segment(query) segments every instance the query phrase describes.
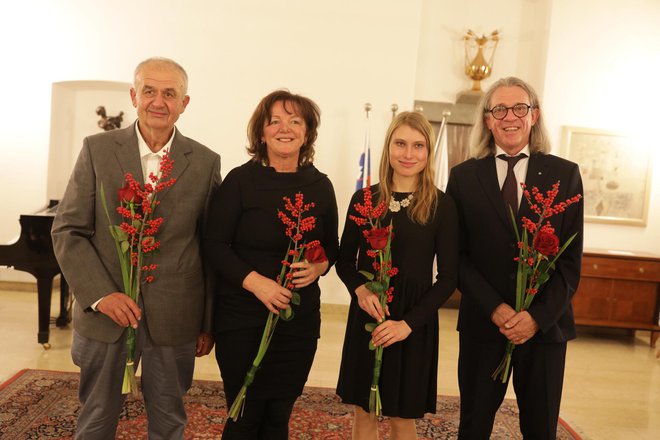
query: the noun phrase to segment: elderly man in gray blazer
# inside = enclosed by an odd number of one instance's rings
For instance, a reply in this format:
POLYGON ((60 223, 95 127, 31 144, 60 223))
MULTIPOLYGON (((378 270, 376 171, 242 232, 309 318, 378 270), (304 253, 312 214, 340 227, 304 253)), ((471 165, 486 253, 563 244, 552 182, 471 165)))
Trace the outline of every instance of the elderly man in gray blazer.
POLYGON ((212 294, 200 253, 207 207, 213 192, 220 182, 220 157, 208 148, 182 135, 173 125, 189 103, 186 72, 178 63, 164 58, 150 58, 137 65, 130 97, 138 115, 137 121, 127 128, 94 135, 86 138, 54 221, 52 233, 56 256, 75 296, 72 359, 81 369, 79 396, 82 405, 76 429, 76 439, 114 439, 123 401, 122 384, 126 358, 125 329, 130 325, 137 329, 136 361, 142 361, 142 389, 149 422, 149 439, 182 439, 187 419, 182 398, 191 385, 195 356, 207 355, 214 345, 211 334, 212 294), (100 196, 100 187, 104 187, 113 224, 120 224, 121 218, 115 211, 118 190, 123 186, 125 173, 130 173, 143 185, 150 172, 158 173, 160 160, 165 150, 169 150, 173 165, 172 176, 177 183, 160 193, 156 216, 165 218, 157 236, 161 243, 159 254, 149 261, 158 264, 153 283, 142 285, 140 298, 137 304, 122 292, 122 277, 117 253, 100 196))

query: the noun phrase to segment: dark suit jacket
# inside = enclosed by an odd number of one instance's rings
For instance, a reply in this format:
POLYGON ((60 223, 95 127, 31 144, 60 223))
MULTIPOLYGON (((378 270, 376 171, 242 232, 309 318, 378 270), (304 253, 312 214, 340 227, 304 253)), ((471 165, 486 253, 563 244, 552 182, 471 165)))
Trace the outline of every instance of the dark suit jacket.
MULTIPOLYGON (((117 341, 124 330, 104 314, 92 310, 90 306, 102 297, 112 292, 123 291, 118 255, 109 231, 107 219, 100 197, 100 189, 103 184, 113 225, 122 221, 115 209, 118 205, 117 190, 124 185, 124 175, 129 172, 143 185, 143 178, 135 123, 126 128, 94 135, 86 138, 55 218, 52 233, 55 253, 64 275, 72 288, 75 299, 74 312, 74 329, 83 336, 108 343, 117 341)), ((155 281, 150 284, 143 284, 141 292, 145 312, 142 325, 147 325, 152 338, 157 345, 180 345, 194 340, 202 330, 211 331, 212 291, 206 285, 201 256, 201 237, 207 208, 213 191, 220 183, 220 157, 208 148, 184 136, 177 130, 172 144, 170 157, 174 160, 172 176, 178 180, 173 186, 159 193, 160 204, 155 211, 156 216, 163 217, 164 222, 157 236, 161 243, 160 252, 150 261, 160 265, 154 273, 155 281)))
MULTIPOLYGON (((494 155, 481 159, 471 159, 456 166, 451 171, 447 191, 455 200, 459 215, 459 223, 461 232, 459 286, 462 295, 457 329, 472 337, 484 340, 493 340, 503 337, 489 317, 498 305, 504 302, 515 308, 515 282, 517 265, 513 260, 517 255, 516 239, 509 212, 505 208, 498 184, 494 155)), ((541 328, 533 340, 547 342, 562 342, 575 338, 575 328, 571 300, 579 283, 583 237, 583 202, 569 206, 565 212, 549 218, 562 245, 574 232, 579 234, 561 256, 549 281, 543 285, 530 307, 529 312, 541 328)), ((555 156, 536 153, 530 156, 526 180, 528 188, 535 186, 544 192, 559 180, 560 186, 555 202, 562 201, 577 194, 583 194, 582 182, 577 164, 555 156)), ((523 215, 535 221, 539 218, 531 210, 523 196, 518 215, 517 226, 522 233, 520 219, 523 215)))

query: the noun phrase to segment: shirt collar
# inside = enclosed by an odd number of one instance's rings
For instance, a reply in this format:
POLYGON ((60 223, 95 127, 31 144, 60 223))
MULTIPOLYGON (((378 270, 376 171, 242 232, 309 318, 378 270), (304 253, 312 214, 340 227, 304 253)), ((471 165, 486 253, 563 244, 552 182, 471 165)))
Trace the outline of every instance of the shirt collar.
MULTIPOLYGON (((496 157, 502 154, 509 155, 502 148, 497 145, 495 145, 496 149, 495 153, 495 157, 496 157)), ((525 153, 529 158, 530 154, 530 151, 529 144, 528 144, 517 154, 525 153)))
POLYGON ((165 150, 171 151, 171 148, 174 136, 176 132, 176 127, 174 127, 171 137, 165 145, 159 151, 154 153, 149 147, 143 137, 138 127, 139 121, 136 121, 135 125, 135 129, 137 133, 139 152, 141 158, 153 154, 160 156, 162 158, 165 150))

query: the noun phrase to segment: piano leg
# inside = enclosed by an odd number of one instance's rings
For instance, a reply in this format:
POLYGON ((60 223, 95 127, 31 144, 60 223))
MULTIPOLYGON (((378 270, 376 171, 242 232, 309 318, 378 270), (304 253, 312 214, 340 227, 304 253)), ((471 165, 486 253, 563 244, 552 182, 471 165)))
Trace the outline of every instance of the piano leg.
POLYGON ((66 327, 71 320, 69 304, 70 296, 70 292, 66 280, 62 274, 60 274, 60 314, 56 321, 56 327, 66 327))
POLYGON ((53 283, 52 276, 44 275, 42 276, 36 276, 37 280, 38 294, 38 343, 43 344, 45 349, 50 349, 49 338, 49 330, 51 306, 52 286, 53 283))

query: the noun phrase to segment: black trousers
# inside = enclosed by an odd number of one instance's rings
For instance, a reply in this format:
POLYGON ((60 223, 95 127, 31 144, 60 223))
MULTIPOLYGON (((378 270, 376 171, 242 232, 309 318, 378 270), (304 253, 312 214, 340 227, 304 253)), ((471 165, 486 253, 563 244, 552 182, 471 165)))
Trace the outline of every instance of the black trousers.
POLYGON ((225 425, 222 438, 224 440, 288 440, 288 425, 290 416, 296 399, 278 399, 258 400, 250 399, 246 400, 243 414, 235 423, 229 418, 225 425))
MULTIPOLYGON (((555 439, 563 384, 566 350, 566 342, 554 343, 543 343, 531 341, 515 347, 512 358, 510 376, 513 375, 513 384, 520 413, 520 426, 524 439, 535 440, 555 439)), ((458 375, 461 400, 459 433, 458 440, 488 440, 492 431, 495 415, 504 398, 508 384, 491 379, 491 375, 499 364, 504 354, 506 342, 504 338, 497 342, 484 342, 460 333, 458 375)))
MULTIPOLYGON (((228 419, 223 432, 223 440, 286 440, 288 436, 288 423, 295 401, 301 394, 313 361, 317 345, 317 338, 304 338, 281 334, 276 331, 259 370, 255 373, 254 381, 248 389, 243 412, 236 422, 228 419)), ((216 344, 216 356, 223 381, 228 407, 232 405, 242 386, 247 372, 250 367, 257 352, 264 328, 253 328, 224 332, 215 334, 216 344)))

